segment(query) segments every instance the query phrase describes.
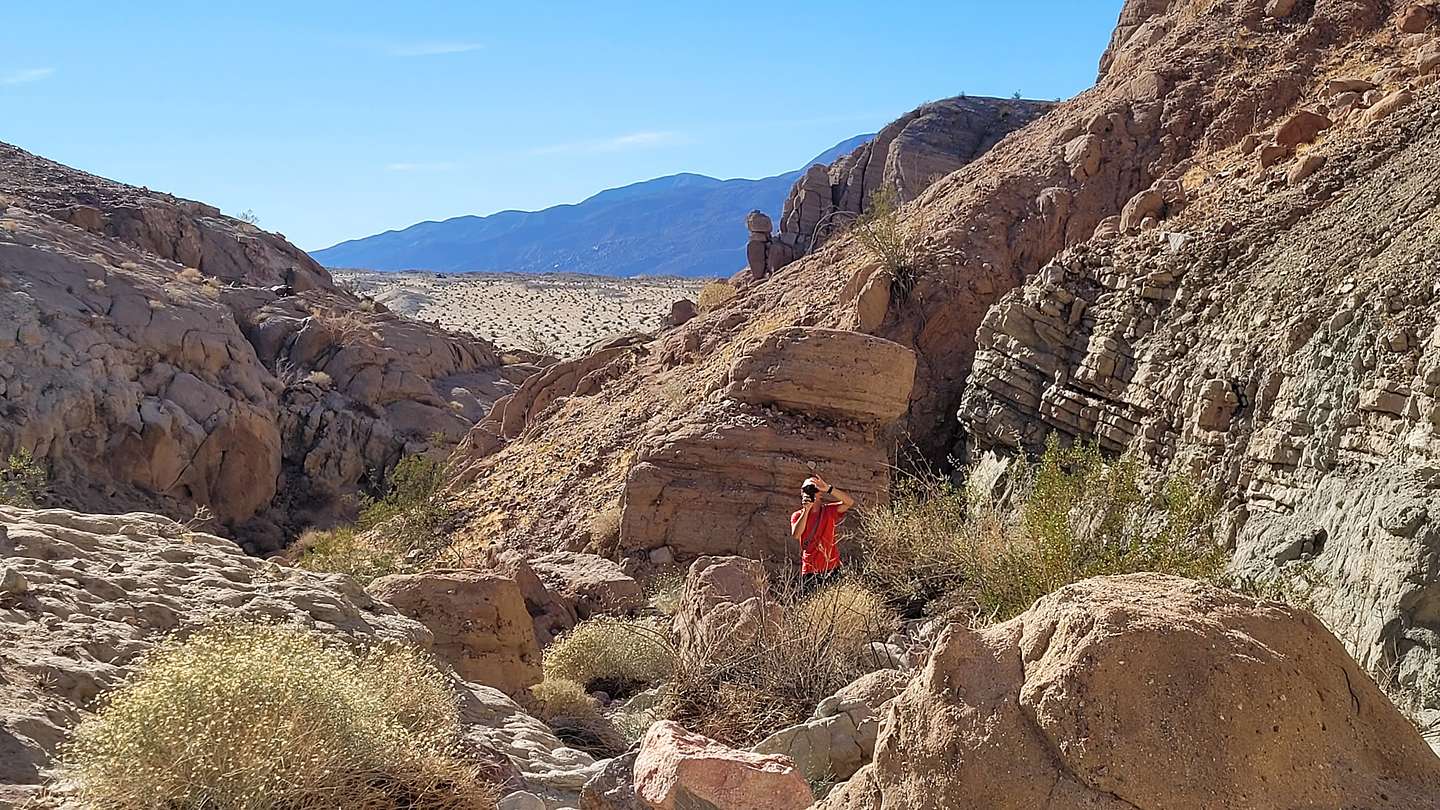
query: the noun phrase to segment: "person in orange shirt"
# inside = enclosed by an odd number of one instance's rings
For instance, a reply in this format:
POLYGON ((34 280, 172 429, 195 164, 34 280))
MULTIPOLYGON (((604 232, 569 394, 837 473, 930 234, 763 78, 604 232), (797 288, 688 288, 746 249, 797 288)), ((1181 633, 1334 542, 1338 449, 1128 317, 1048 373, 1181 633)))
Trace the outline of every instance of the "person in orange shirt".
POLYGON ((855 503, 853 498, 816 475, 806 479, 802 485, 802 507, 791 515, 791 535, 801 545, 801 592, 809 592, 834 577, 841 563, 836 543, 836 527, 855 503))

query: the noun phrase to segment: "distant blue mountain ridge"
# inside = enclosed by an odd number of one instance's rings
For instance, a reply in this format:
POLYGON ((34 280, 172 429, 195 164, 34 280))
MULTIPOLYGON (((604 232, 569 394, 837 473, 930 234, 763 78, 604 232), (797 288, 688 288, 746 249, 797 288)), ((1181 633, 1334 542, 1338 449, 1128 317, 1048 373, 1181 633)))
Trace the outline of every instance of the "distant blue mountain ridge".
POLYGON ((745 265, 745 214, 759 208, 777 219, 791 187, 809 165, 830 163, 868 141, 874 135, 859 135, 834 146, 795 171, 769 178, 721 180, 687 172, 602 191, 577 204, 556 206, 535 212, 505 211, 487 216, 465 216, 416 224, 404 229, 352 240, 310 253, 316 260, 331 268, 360 268, 384 271, 579 273, 610 276, 665 275, 696 277, 730 276, 745 265))

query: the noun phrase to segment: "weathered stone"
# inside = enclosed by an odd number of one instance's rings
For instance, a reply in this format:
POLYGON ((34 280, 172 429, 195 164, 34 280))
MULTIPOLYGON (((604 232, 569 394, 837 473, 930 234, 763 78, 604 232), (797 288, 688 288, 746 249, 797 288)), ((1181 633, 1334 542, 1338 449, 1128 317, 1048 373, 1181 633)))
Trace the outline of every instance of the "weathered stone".
POLYGON ((807 414, 878 422, 890 422, 905 412, 915 372, 914 352, 896 343, 866 334, 836 330, 796 327, 771 332, 760 344, 739 356, 731 367, 725 397, 756 405, 775 405, 807 414))
POLYGON ((643 589, 635 579, 623 571, 620 565, 597 555, 573 552, 555 552, 531 558, 529 564, 550 589, 572 600, 581 619, 599 613, 622 614, 640 607, 644 601, 643 589))
POLYGON ((370 584, 369 592, 427 627, 433 633, 435 654, 450 665, 466 680, 493 687, 514 697, 526 694, 528 687, 541 681, 540 655, 533 624, 516 581, 495 573, 459 570, 385 576, 370 584))
POLYGON ((642 740, 635 762, 635 793, 651 810, 684 810, 691 807, 712 807, 725 810, 803 810, 812 806, 813 800, 809 786, 787 758, 733 750, 702 736, 687 732, 676 723, 665 721, 653 725, 642 740))
POLYGON ((954 625, 943 635, 922 676, 892 704, 872 765, 820 804, 822 808, 960 807, 980 803, 993 808, 1137 808, 1273 806, 1426 806, 1440 787, 1440 760, 1324 627, 1310 615, 1190 581, 1150 573, 1094 579, 1063 588, 1012 621, 978 632, 954 625))
POLYGON ((1329 118, 1313 111, 1303 109, 1294 113, 1281 124, 1275 135, 1275 143, 1288 149, 1314 141, 1318 134, 1334 124, 1329 118))

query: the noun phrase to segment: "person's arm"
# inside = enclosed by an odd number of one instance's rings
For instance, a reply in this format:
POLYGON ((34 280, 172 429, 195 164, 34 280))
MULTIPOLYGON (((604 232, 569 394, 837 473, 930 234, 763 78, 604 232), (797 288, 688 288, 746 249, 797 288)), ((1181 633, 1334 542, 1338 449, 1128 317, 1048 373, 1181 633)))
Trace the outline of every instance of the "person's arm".
POLYGON ((838 513, 842 515, 849 511, 855 504, 854 499, 845 492, 825 482, 824 479, 814 475, 813 477, 817 485, 821 487, 822 492, 835 498, 839 503, 837 509, 838 513))
POLYGON ((796 541, 802 541, 811 516, 818 505, 818 500, 805 503, 802 509, 798 519, 793 522, 792 527, 792 536, 796 541))

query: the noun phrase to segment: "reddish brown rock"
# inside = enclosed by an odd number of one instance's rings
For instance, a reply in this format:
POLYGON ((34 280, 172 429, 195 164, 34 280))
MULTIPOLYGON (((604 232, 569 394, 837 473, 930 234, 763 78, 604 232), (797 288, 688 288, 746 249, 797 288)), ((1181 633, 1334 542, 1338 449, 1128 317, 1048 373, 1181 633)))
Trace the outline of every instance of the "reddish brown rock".
POLYGON ((1397 25, 1401 32, 1411 34, 1421 33, 1426 30, 1434 19, 1435 13, 1429 6, 1418 4, 1414 4, 1405 9, 1398 18, 1397 25))
POLYGON ((781 606, 768 594, 768 573, 759 562, 741 557, 702 557, 692 564, 687 574, 681 603, 674 617, 673 626, 680 659, 694 663, 724 660, 727 651, 738 649, 779 623, 781 606))
POLYGON ((528 687, 541 681, 541 659, 532 622, 519 587, 513 579, 490 572, 455 570, 383 577, 370 584, 368 592, 428 628, 434 636, 433 652, 452 666, 463 679, 496 688, 515 698, 525 695, 528 687))
POLYGON ((786 757, 755 754, 728 748, 710 739, 688 732, 674 722, 664 721, 652 726, 643 739, 634 766, 636 796, 653 810, 685 810, 692 807, 712 807, 718 810, 804 810, 814 803, 809 786, 786 757))
POLYGON ((926 669, 895 702, 880 736, 874 764, 819 805, 827 809, 905 810, 982 805, 991 808, 1132 808, 1349 807, 1429 807, 1440 788, 1440 760, 1324 627, 1310 615, 1187 580, 1151 574, 1096 579, 1065 587, 1015 619, 978 633, 955 625, 944 633, 926 669))
POLYGON ((1309 110, 1299 110, 1284 121, 1276 132, 1275 143, 1288 149, 1314 141, 1320 132, 1331 127, 1333 122, 1327 117, 1309 110))

